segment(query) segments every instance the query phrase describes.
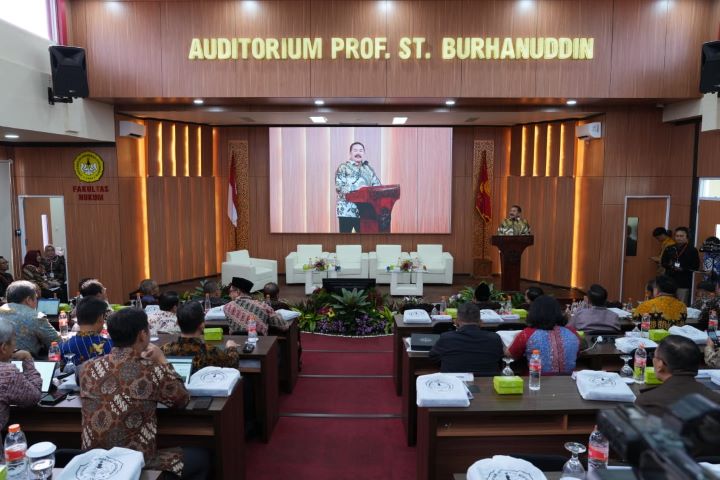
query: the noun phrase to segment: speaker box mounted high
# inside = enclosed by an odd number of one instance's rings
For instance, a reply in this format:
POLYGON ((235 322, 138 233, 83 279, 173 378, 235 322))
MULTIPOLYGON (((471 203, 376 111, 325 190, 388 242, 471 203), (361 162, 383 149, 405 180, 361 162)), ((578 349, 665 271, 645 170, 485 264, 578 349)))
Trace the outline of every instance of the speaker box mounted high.
POLYGON ((700 81, 700 93, 713 93, 720 92, 720 41, 706 42, 702 46, 700 81))
POLYGON ((89 92, 87 78, 86 57, 84 49, 78 47, 64 46, 49 46, 52 81, 52 89, 49 90, 49 99, 50 103, 59 102, 71 103, 73 98, 84 98, 89 96, 89 92))

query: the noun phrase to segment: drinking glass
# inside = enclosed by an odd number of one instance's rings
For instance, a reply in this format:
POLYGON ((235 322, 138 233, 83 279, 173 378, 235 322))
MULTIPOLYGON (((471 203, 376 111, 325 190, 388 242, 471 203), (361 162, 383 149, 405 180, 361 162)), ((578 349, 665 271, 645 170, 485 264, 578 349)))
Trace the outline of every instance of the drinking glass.
POLYGON ((629 355, 620 355, 620 359, 624 361, 624 364, 619 373, 621 377, 626 378, 633 378, 633 373, 634 375, 633 369, 629 365, 629 361, 633 358, 629 355))
POLYGON ((514 361, 514 358, 510 357, 504 357, 503 360, 505 362, 505 366, 501 373, 502 373, 503 376, 514 376, 514 371, 510 368, 510 364, 514 361))
POLYGON ((641 332, 639 327, 641 322, 641 319, 637 317, 632 317, 632 321, 635 326, 632 332, 640 333, 641 332))
POLYGON ((585 478, 586 472, 578 457, 579 454, 583 453, 587 450, 584 445, 576 442, 567 442, 564 446, 566 450, 571 452, 572 456, 564 465, 562 471, 562 478, 570 478, 584 480, 585 478))

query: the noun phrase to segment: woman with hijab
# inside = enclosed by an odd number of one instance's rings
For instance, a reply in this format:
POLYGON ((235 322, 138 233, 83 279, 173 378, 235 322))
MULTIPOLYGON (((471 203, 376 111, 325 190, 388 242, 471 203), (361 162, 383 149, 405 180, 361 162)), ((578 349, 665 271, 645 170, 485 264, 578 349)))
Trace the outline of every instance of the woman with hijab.
POLYGON ((40 250, 30 250, 25 255, 22 267, 22 279, 30 281, 36 284, 43 290, 47 290, 49 286, 44 269, 40 263, 41 255, 40 250))

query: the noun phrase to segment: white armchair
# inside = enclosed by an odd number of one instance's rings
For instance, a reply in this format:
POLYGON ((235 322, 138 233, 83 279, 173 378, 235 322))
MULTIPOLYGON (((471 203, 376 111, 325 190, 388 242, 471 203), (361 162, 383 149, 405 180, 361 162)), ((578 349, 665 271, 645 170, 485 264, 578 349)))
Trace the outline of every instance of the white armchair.
POLYGON ((376 278, 376 283, 381 284, 391 284, 391 275, 387 270, 387 266, 397 264, 399 258, 407 258, 409 254, 401 251, 401 245, 376 245, 376 251, 369 253, 369 278, 376 278))
POLYGON ((290 284, 305 283, 305 272, 303 267, 310 260, 314 261, 317 258, 326 258, 328 254, 322 251, 322 245, 318 244, 298 244, 295 252, 290 252, 285 259, 286 284, 290 284))
POLYGON ((417 247, 417 252, 411 252, 411 258, 417 256, 419 260, 426 268, 424 276, 424 283, 446 284, 453 285, 453 271, 454 259, 450 253, 442 251, 442 245, 438 244, 419 244, 417 247))
POLYGON ((337 259, 337 264, 341 267, 337 274, 338 278, 368 278, 369 266, 369 258, 368 253, 362 253, 362 245, 337 245, 335 255, 337 259))
POLYGON ((277 260, 251 258, 249 254, 248 250, 239 250, 226 253, 226 261, 222 263, 222 282, 225 286, 230 283, 233 277, 242 277, 253 282, 255 290, 262 289, 265 284, 269 282, 277 283, 277 260))

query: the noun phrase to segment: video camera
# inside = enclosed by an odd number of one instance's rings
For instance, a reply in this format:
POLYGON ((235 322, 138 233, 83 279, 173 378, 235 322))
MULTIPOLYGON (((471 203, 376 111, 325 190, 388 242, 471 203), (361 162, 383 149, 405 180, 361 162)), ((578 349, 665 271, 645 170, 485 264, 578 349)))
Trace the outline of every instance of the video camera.
MULTIPOLYGON (((719 480, 720 478, 698 464, 690 453, 708 454, 702 449, 711 448, 714 455, 720 455, 720 405, 698 394, 692 394, 675 403, 671 408, 671 412, 662 418, 646 413, 638 407, 627 405, 619 406, 614 409, 600 411, 598 417, 598 428, 608 439, 613 450, 626 462, 632 466, 635 478, 642 480, 719 480)), ((607 480, 620 478, 617 472, 610 470, 593 472, 587 478, 607 480)))

